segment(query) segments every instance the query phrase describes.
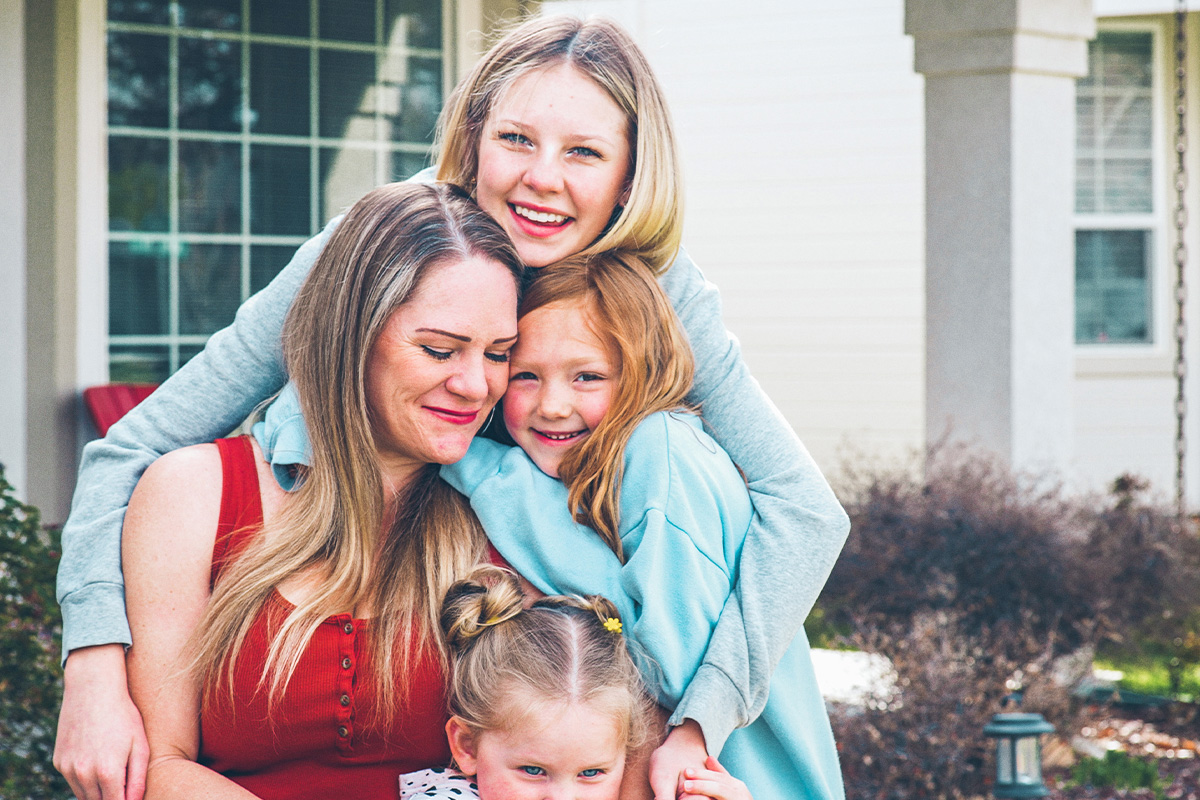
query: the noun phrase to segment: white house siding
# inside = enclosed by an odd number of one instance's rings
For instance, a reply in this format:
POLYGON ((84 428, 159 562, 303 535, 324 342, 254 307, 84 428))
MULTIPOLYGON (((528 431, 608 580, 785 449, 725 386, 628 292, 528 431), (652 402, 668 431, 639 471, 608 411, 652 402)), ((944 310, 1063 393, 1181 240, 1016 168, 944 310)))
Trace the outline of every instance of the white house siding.
POLYGON ((687 196, 685 244, 710 279, 721 287, 727 326, 740 337, 751 369, 827 472, 836 472, 841 448, 848 443, 857 452, 890 456, 911 450, 923 441, 923 82, 912 70, 912 41, 903 34, 903 4, 898 0, 865 0, 851 4, 788 0, 760 0, 749 4, 688 0, 562 0, 543 3, 546 13, 606 14, 628 27, 646 51, 668 95, 682 148, 687 196))

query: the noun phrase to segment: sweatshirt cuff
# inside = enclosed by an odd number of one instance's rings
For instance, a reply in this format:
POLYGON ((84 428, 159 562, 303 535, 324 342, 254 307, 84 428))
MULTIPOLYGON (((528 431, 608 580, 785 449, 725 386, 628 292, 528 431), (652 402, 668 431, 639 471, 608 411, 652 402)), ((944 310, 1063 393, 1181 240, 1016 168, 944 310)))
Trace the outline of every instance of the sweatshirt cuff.
POLYGON ((115 583, 95 583, 75 591, 63 598, 60 604, 63 618, 62 661, 64 665, 71 650, 92 646, 118 643, 128 647, 131 643, 131 634, 126 615, 123 586, 115 583))
POLYGON ((725 673, 708 664, 702 664, 668 722, 669 726, 676 726, 688 719, 695 720, 700 726, 704 735, 706 747, 710 755, 718 756, 730 734, 736 729, 750 722, 742 694, 725 673))

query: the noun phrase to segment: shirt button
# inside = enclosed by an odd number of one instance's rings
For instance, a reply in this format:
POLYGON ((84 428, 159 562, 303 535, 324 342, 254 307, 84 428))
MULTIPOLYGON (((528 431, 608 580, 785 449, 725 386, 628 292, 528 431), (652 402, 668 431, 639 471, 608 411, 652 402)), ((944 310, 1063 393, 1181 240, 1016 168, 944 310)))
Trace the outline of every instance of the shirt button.
POLYGON ((352 663, 350 657, 347 656, 342 659, 341 665, 343 669, 350 669, 352 663))
POLYGON ((339 737, 344 738, 348 737, 348 728, 343 725, 338 727, 337 731, 339 737))
POLYGON ((350 702, 350 698, 347 694, 343 694, 340 698, 339 703, 344 707, 349 706, 350 702))
POLYGON ((344 630, 346 634, 352 634, 354 631, 353 625, 350 621, 344 624, 344 630))

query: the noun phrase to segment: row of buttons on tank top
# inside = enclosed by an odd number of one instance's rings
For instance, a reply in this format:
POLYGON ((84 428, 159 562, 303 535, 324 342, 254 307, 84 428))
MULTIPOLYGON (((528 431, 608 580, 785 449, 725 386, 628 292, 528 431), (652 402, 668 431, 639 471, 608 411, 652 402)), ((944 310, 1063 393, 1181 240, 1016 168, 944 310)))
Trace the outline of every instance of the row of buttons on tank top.
POLYGON ((355 630, 354 622, 347 616, 339 615, 336 619, 342 633, 339 637, 340 670, 338 670, 337 691, 337 742, 339 750, 352 750, 353 720, 353 706, 355 630))

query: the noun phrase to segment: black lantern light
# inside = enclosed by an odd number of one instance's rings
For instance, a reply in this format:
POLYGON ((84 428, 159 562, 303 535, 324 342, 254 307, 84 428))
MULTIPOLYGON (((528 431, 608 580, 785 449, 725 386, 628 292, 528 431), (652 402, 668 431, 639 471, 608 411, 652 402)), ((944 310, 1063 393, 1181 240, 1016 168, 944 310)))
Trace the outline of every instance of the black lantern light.
POLYGON ((1055 730, 1039 713, 1001 713, 995 715, 984 729, 985 735, 996 739, 996 779, 993 792, 996 798, 1034 798, 1046 796, 1050 792, 1043 782, 1042 766, 1041 735, 1055 730))

